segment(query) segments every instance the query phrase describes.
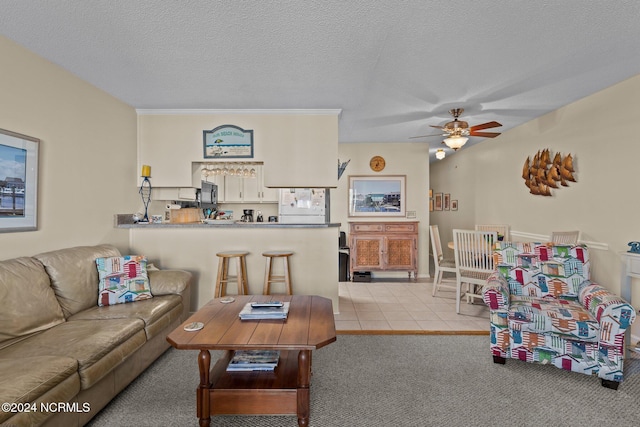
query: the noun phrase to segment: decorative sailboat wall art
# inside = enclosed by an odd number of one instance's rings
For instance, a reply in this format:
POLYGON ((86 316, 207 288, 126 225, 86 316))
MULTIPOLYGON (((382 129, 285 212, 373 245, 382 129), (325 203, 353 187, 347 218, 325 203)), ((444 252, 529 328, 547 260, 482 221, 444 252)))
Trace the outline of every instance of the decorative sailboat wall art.
POLYGON ((575 171, 573 163, 573 157, 569 154, 563 157, 559 152, 553 156, 553 160, 549 149, 544 149, 537 152, 533 157, 527 157, 523 167, 522 177, 525 181, 525 186, 529 189, 531 194, 545 196, 552 196, 551 190, 569 186, 568 182, 577 182, 574 176, 575 171))

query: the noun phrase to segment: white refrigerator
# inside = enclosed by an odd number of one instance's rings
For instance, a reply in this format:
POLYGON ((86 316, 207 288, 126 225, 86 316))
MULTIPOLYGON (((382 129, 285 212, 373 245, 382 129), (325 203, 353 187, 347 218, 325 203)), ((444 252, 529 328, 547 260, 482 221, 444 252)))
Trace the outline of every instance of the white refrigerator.
POLYGON ((293 224, 320 224, 329 222, 329 189, 293 188, 291 189, 279 189, 279 222, 293 224))

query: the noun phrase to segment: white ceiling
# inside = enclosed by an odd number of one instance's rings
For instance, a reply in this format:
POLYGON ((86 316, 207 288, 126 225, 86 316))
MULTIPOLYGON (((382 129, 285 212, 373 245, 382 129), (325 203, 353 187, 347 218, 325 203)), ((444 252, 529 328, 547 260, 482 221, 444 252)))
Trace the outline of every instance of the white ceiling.
MULTIPOLYGON (((440 125, 450 120, 448 110, 457 106, 466 109, 462 119, 473 125, 495 120, 504 125, 488 131, 504 131, 640 73, 640 1, 531 0, 425 0, 419 1, 365 0, 2 0, 0 6, 0 33, 134 107, 146 109, 341 109, 339 142, 404 142, 429 143, 431 154, 443 146, 440 138, 408 139, 413 136, 435 133, 428 125, 440 125)), ((468 145, 481 141, 471 138, 468 145)))

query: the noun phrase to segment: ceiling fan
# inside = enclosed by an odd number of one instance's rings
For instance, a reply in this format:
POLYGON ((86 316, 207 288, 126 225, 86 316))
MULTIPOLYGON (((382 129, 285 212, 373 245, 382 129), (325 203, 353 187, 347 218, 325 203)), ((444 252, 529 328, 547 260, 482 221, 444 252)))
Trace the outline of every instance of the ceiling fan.
POLYGON ((469 122, 458 120, 459 116, 465 111, 462 108, 450 109, 449 113, 453 116, 454 120, 442 126, 430 125, 432 127, 441 129, 444 133, 411 137, 411 139, 435 136, 445 136, 443 143, 455 150, 461 148, 467 141, 469 136, 474 136, 478 137, 491 138, 497 137, 501 133, 497 132, 479 132, 482 130, 502 126, 499 122, 493 121, 469 127, 469 122))

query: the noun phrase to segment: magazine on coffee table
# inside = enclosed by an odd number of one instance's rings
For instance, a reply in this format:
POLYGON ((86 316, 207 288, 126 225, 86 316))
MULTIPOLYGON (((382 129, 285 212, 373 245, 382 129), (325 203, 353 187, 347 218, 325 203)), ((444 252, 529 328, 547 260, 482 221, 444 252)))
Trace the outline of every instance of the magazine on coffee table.
POLYGON ((278 363, 280 352, 276 350, 236 350, 232 358, 227 367, 227 371, 273 371, 278 363))
POLYGON ((284 303, 270 306, 264 306, 256 307, 252 306, 252 303, 247 303, 240 312, 239 316, 241 320, 250 320, 273 319, 286 319, 288 314, 290 303, 285 301, 284 303))

